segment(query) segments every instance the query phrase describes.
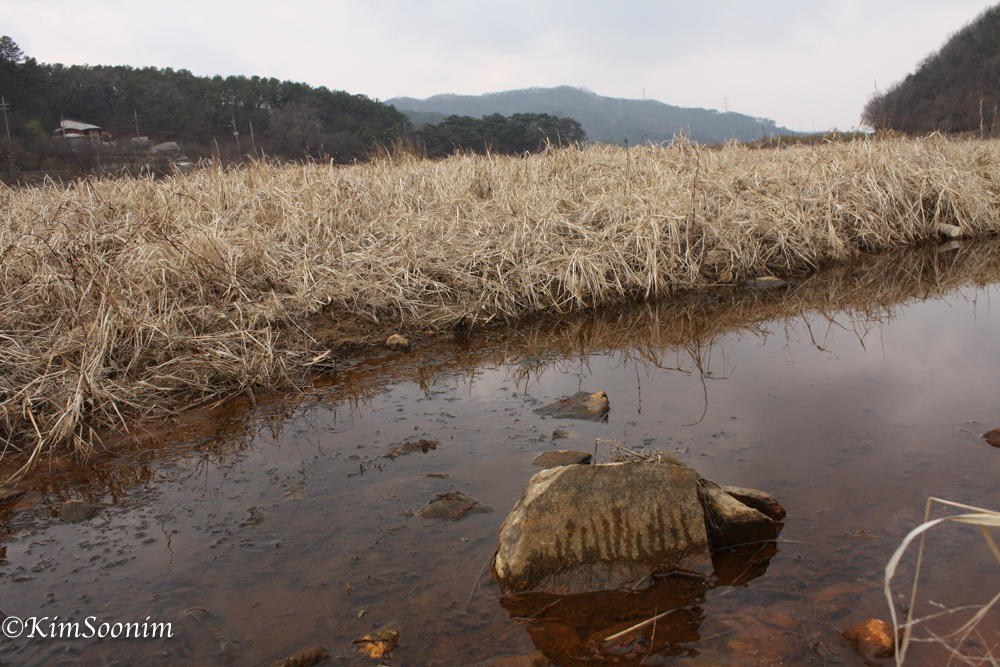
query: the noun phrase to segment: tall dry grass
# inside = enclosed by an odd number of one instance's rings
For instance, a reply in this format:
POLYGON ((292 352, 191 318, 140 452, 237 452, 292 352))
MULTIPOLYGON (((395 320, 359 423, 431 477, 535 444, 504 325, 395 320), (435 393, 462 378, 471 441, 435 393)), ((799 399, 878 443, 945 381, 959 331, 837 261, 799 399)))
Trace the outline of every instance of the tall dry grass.
POLYGON ((895 659, 897 667, 903 666, 911 642, 925 642, 942 645, 949 653, 948 665, 956 664, 997 666, 999 658, 992 653, 997 646, 995 632, 980 632, 979 625, 1000 600, 1000 592, 995 593, 987 603, 955 609, 937 607, 937 612, 916 619, 917 595, 927 535, 930 530, 945 523, 954 523, 977 526, 994 556, 1000 563, 1000 550, 988 529, 1000 527, 1000 512, 931 497, 927 501, 923 523, 908 533, 886 565, 883 591, 889 605, 895 631, 895 659), (904 554, 919 536, 919 545, 914 577, 904 623, 899 620, 891 585, 904 554), (942 636, 927 628, 926 624, 942 617, 965 613, 969 616, 960 627, 942 636), (960 514, 952 514, 934 519, 930 518, 935 501, 941 508, 964 511, 960 514), (917 637, 916 626, 924 624, 925 636, 917 637), (969 647, 969 639, 978 640, 978 646, 969 647))
POLYGON ((336 356, 331 332, 367 322, 382 328, 483 323, 539 311, 565 311, 771 273, 793 271, 934 237, 941 223, 956 225, 969 237, 996 232, 1000 224, 1000 142, 954 142, 934 137, 917 141, 890 139, 761 151, 733 145, 714 151, 683 143, 672 147, 563 149, 524 158, 457 156, 434 163, 402 154, 351 167, 254 165, 226 171, 205 169, 165 180, 84 180, 65 187, 0 190, 0 434, 3 458, 23 454, 26 468, 61 447, 87 457, 107 428, 128 430, 134 418, 249 389, 291 386, 336 356))

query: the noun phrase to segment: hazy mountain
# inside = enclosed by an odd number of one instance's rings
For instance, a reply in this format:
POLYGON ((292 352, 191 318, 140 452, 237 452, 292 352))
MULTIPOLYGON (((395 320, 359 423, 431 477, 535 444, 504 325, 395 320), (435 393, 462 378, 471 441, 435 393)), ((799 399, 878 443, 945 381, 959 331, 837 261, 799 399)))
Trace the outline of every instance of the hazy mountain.
POLYGON ((1000 131, 1000 6, 995 6, 984 11, 972 22, 954 34, 938 51, 927 56, 918 66, 916 71, 868 101, 864 111, 864 123, 876 130, 894 130, 912 133, 939 131, 971 131, 994 135, 1000 131))
POLYGON ((534 88, 486 94, 480 96, 443 94, 421 100, 405 97, 397 97, 384 101, 411 117, 413 123, 432 122, 430 113, 478 117, 497 113, 508 116, 514 113, 545 113, 574 119, 580 122, 590 141, 637 144, 644 139, 657 143, 668 141, 681 132, 689 138, 702 143, 724 142, 733 139, 747 141, 777 134, 797 134, 791 130, 777 126, 774 121, 732 112, 723 113, 713 110, 672 106, 655 100, 624 99, 601 96, 586 89, 562 86, 553 88, 534 88))

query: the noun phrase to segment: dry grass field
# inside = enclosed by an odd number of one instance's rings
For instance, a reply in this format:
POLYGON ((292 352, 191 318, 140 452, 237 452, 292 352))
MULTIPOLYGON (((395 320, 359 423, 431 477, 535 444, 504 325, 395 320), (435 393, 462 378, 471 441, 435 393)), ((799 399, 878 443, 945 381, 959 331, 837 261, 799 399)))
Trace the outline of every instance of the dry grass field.
POLYGON ((760 275, 793 273, 867 253, 937 238, 944 224, 968 237, 1000 232, 1000 141, 953 141, 935 135, 921 140, 891 138, 761 150, 732 145, 712 150, 685 143, 665 148, 571 147, 528 157, 458 156, 431 162, 400 153, 353 166, 255 164, 226 171, 205 169, 163 180, 83 180, 67 186, 0 190, 0 459, 28 467, 51 452, 68 451, 86 457, 100 445, 100 434, 128 430, 139 418, 242 392, 294 386, 330 365, 351 344, 375 342, 391 331, 441 330, 511 319, 533 312, 564 312, 717 284, 737 284, 760 275))

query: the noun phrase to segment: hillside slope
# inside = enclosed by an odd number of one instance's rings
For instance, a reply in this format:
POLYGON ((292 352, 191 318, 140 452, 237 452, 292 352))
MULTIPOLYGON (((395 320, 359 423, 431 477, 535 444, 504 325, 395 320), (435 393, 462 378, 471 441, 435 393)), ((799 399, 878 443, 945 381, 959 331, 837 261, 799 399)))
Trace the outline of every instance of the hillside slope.
POLYGON ((480 96, 443 94, 421 100, 407 97, 397 97, 385 101, 404 113, 419 112, 423 114, 429 112, 477 117, 497 113, 508 116, 514 113, 544 113, 572 118, 580 122, 590 140, 635 145, 645 138, 655 143, 667 141, 682 132, 689 138, 702 143, 718 143, 733 139, 746 141, 776 134, 795 134, 790 130, 777 126, 774 121, 732 112, 726 113, 706 109, 677 107, 654 100, 623 99, 598 95, 589 90, 567 86, 551 88, 533 88, 485 94, 480 96))
POLYGON ((893 130, 911 133, 938 131, 964 132, 973 131, 992 134, 994 129, 1000 133, 1000 104, 1000 9, 1000 4, 987 10, 951 37, 939 50, 920 62, 916 71, 881 94, 877 94, 870 99, 864 110, 864 123, 876 130, 893 130))

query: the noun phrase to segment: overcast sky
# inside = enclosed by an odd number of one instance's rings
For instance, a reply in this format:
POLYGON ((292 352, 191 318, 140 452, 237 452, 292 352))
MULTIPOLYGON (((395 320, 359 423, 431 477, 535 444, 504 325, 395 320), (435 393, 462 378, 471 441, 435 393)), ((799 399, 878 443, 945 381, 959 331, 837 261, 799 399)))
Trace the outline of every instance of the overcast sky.
POLYGON ((536 86, 572 85, 613 97, 651 98, 675 105, 729 110, 772 119, 794 130, 848 129, 858 124, 863 103, 875 91, 903 78, 956 31, 994 3, 977 0, 782 0, 618 1, 568 0, 396 0, 260 1, 169 0, 161 2, 98 0, 0 0, 0 34, 10 35, 27 55, 45 63, 182 67, 198 75, 235 74, 270 76, 386 99, 396 96, 425 97, 440 93, 476 94, 536 86))

